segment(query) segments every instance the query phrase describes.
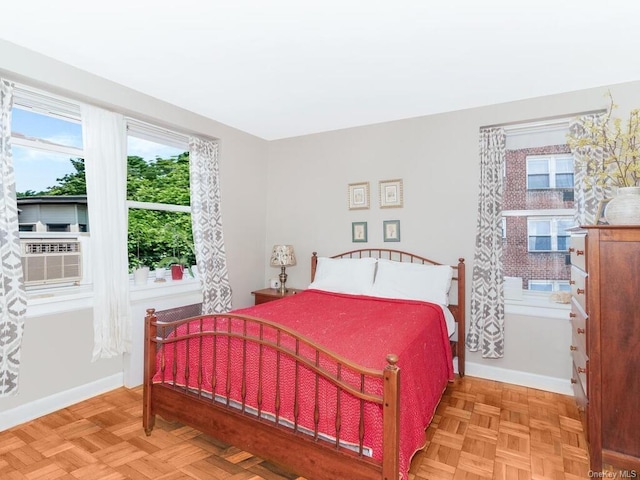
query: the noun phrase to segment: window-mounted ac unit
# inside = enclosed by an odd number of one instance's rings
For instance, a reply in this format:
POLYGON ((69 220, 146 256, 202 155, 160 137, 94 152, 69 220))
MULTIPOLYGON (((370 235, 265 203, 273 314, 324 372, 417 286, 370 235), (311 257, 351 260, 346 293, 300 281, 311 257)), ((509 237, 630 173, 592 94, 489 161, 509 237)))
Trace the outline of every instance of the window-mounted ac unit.
POLYGON ((51 239, 33 240, 29 239, 21 241, 22 251, 22 262, 25 286, 76 282, 82 279, 82 256, 80 242, 76 240, 55 240, 51 239))

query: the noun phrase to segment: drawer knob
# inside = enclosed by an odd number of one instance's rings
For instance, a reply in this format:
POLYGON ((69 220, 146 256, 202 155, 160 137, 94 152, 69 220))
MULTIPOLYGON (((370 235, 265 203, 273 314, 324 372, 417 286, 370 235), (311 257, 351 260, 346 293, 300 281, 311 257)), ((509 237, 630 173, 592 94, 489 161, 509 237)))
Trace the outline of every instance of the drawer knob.
POLYGON ((578 373, 586 373, 587 371, 587 369, 586 368, 578 367, 577 368, 578 373))
POLYGON ((571 379, 571 383, 574 384, 578 383, 577 382, 577 381, 576 379, 572 377, 571 379))
POLYGON ((583 294, 585 293, 585 289, 581 289, 579 287, 576 291, 577 294, 583 294))
POLYGON ((585 334, 585 329, 583 328, 577 328, 577 333, 580 334, 585 334))
POLYGON ((576 351, 577 349, 577 347, 572 345, 570 347, 570 351, 576 351))
POLYGON ((576 281, 575 283, 575 280, 570 280, 569 283, 571 285, 575 285, 576 281))
POLYGON ((571 253, 575 252, 575 248, 573 247, 571 247, 567 250, 571 253))
POLYGON ((582 250, 577 250, 576 253, 577 257, 578 256, 584 255, 584 251, 582 250))
POLYGON ((573 312, 570 312, 569 315, 570 318, 576 318, 577 316, 577 314, 573 312))

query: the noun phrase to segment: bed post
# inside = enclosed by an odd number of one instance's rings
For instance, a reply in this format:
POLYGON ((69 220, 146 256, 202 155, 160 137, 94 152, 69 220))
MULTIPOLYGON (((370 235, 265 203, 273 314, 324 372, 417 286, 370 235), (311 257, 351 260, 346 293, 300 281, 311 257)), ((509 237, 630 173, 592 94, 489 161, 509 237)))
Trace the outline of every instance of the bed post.
POLYGON ((458 332, 457 341, 458 369, 459 376, 460 378, 464 377, 465 371, 466 334, 466 302, 465 267, 464 258, 459 258, 458 267, 458 332))
POLYGON ((151 395, 152 381, 156 368, 156 351, 155 344, 151 340, 157 336, 157 327, 156 323, 155 309, 149 308, 145 320, 144 362, 143 404, 143 428, 148 437, 154 428, 155 418, 151 404, 151 395))
POLYGON ((399 423, 400 417, 399 402, 400 388, 399 377, 400 371, 397 365, 398 356, 394 354, 389 354, 386 358, 388 365, 385 367, 383 375, 383 439, 382 476, 383 480, 395 480, 399 478, 399 423))
POLYGON ((317 265, 317 260, 318 260, 317 256, 317 252, 313 252, 312 254, 311 261, 311 282, 313 282, 315 278, 315 276, 317 265))

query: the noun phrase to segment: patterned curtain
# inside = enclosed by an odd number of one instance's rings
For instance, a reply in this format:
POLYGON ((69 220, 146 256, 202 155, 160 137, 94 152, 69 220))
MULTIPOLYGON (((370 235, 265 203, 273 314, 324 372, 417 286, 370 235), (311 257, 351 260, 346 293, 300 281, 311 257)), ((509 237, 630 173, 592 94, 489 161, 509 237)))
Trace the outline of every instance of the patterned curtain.
POLYGON ((203 289, 203 295, 202 314, 223 313, 232 309, 231 289, 229 282, 223 233, 221 207, 221 198, 219 178, 218 143, 213 141, 190 137, 189 141, 190 157, 190 181, 192 225, 197 267, 203 289))
POLYGON ((81 105, 88 207, 91 235, 93 278, 94 291, 100 293, 94 296, 94 338, 93 359, 114 357, 130 351, 131 345, 131 320, 129 296, 127 238, 126 177, 127 171, 126 138, 124 116, 93 106, 81 105))
POLYGON ((574 119, 569 126, 569 135, 575 141, 571 142, 576 145, 572 150, 574 157, 574 220, 577 225, 594 224, 596 215, 601 201, 613 196, 611 189, 596 185, 588 185, 587 180, 590 175, 587 159, 592 158, 599 159, 598 163, 602 164, 603 150, 599 147, 595 147, 588 141, 589 133, 584 127, 590 125, 599 125, 606 121, 606 114, 589 114, 574 119))
POLYGON ((472 281, 471 304, 471 318, 467 341, 468 348, 472 351, 481 350, 483 358, 501 358, 504 353, 504 283, 502 263, 502 213, 503 179, 505 168, 505 154, 506 136, 503 128, 485 128, 480 131, 480 153, 481 171, 479 205, 476 235, 476 245, 472 281))
POLYGON ((20 353, 27 302, 23 279, 18 222, 18 213, 15 182, 10 141, 11 137, 11 112, 13 101, 13 84, 0 77, 0 160, 1 164, 0 181, 0 282, 3 287, 0 291, 0 397, 8 396, 17 394, 20 360, 20 353))

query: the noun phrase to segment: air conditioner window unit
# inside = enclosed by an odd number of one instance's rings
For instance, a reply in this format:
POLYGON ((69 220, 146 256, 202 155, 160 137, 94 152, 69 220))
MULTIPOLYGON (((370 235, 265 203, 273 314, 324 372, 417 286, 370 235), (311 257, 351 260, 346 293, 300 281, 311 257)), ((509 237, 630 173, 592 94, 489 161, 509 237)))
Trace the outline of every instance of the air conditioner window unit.
POLYGON ((45 239, 37 240, 30 239, 21 241, 22 251, 22 262, 25 286, 67 283, 72 283, 80 281, 82 277, 82 255, 80 242, 76 240, 63 240, 45 239))

